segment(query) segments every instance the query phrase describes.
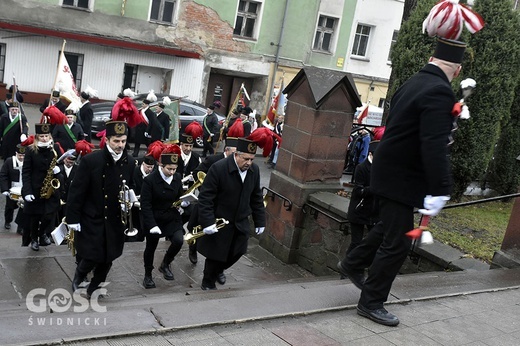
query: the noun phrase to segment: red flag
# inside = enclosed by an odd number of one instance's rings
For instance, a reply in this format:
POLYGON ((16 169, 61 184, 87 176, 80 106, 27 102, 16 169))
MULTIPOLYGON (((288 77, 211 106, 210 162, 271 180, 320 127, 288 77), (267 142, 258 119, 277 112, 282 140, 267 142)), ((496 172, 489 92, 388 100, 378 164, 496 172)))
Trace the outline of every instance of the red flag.
POLYGON ((363 119, 365 119, 368 115, 368 111, 369 105, 367 104, 363 110, 360 113, 357 118, 357 122, 358 124, 362 124, 363 119))

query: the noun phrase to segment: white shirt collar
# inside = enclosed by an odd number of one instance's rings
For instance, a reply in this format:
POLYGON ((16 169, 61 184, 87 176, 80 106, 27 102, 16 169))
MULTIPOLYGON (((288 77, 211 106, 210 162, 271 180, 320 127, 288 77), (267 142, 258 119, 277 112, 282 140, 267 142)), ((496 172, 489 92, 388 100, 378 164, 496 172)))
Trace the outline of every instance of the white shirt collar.
POLYGON ((166 183, 170 185, 173 179, 173 175, 169 177, 166 177, 162 171, 160 167, 159 170, 159 172, 162 178, 166 183))
POLYGON ((238 167, 237 161, 236 163, 236 158, 237 157, 233 156, 234 161, 236 165, 241 178, 242 182, 244 182, 247 174, 248 170, 244 171, 240 171, 242 170, 238 167))

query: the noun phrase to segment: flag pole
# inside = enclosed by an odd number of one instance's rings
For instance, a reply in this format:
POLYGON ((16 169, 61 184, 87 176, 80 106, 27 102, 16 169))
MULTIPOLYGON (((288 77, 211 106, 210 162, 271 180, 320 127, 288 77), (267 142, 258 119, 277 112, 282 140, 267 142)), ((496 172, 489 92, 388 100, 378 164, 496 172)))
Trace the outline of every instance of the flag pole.
POLYGON ((241 93, 245 93, 248 96, 246 91, 245 90, 244 83, 242 83, 238 93, 231 107, 230 108, 227 116, 220 131, 220 133, 219 138, 215 147, 215 150, 218 151, 219 146, 223 139, 223 134, 224 128, 228 126, 230 118, 232 113, 236 108, 241 95, 241 93))
POLYGON ((62 65, 60 64, 63 54, 66 43, 66 40, 63 40, 62 48, 61 49, 58 64, 58 66, 56 70, 55 79, 52 87, 48 105, 49 107, 51 104, 52 96, 52 92, 54 89, 55 85, 56 85, 59 73, 59 67, 62 65))
MULTIPOLYGON (((13 92, 12 90, 13 98, 13 102, 17 102, 17 96, 16 98, 17 88, 16 81, 14 73, 13 74, 13 92)), ((19 124, 21 132, 21 134, 23 134, 22 117, 21 106, 19 103, 19 110, 20 110, 18 115, 19 117, 19 124)))

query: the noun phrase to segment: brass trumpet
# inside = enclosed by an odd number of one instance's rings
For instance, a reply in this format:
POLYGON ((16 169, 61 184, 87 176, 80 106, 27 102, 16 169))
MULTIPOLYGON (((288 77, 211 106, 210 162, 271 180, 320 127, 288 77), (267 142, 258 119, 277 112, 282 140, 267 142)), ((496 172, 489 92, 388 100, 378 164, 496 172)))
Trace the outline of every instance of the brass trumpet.
MULTIPOLYGON (((197 239, 205 235, 205 234, 201 225, 198 225, 193 228, 192 232, 185 235, 184 234, 184 239, 187 243, 187 244, 191 245, 195 244, 197 239)), ((228 223, 229 225, 229 221, 223 218, 217 218, 215 221, 217 230, 218 229, 225 227, 228 223)))
POLYGON ((133 203, 130 198, 130 189, 126 184, 126 180, 123 180, 119 196, 119 202, 125 206, 126 212, 121 207, 121 219, 124 225, 128 226, 124 232, 125 235, 131 237, 137 235, 138 231, 137 229, 133 227, 132 208, 133 203))
MULTIPOLYGON (((188 195, 194 191, 201 186, 204 181, 206 175, 204 172, 200 171, 198 172, 197 173, 197 179, 191 187, 186 190, 182 196, 184 196, 188 195)), ((181 204, 183 199, 179 199, 172 204, 172 208, 178 208, 181 204)))

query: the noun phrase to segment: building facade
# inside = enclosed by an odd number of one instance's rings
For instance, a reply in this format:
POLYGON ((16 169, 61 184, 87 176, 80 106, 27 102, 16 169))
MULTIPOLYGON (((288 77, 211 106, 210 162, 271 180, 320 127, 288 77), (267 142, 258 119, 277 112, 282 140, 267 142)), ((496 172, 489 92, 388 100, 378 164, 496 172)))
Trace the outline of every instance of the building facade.
POLYGON ((21 90, 27 92, 29 102, 39 102, 51 92, 54 81, 59 53, 66 39, 65 54, 80 90, 88 85, 98 90, 100 99, 113 100, 120 91, 128 87, 141 94, 150 90, 185 97, 207 104, 219 99, 223 105, 222 113, 227 113, 241 85, 244 84, 250 97, 249 105, 261 114, 266 114, 273 88, 281 86, 282 76, 286 86, 303 66, 309 65, 351 72, 361 80, 386 81, 389 75, 388 60, 383 60, 384 68, 380 71, 375 68, 380 62, 379 53, 387 57, 394 27, 388 30, 386 21, 379 22, 388 3, 403 3, 397 0, 221 0, 142 0, 138 1, 116 0, 1 0, 0 5, 0 81, 9 87, 14 74, 21 90), (353 40, 357 38, 355 31, 359 22, 376 28, 369 39, 369 64, 352 55, 353 40), (371 16, 362 8, 372 8, 371 2, 377 2, 379 16, 371 16))

